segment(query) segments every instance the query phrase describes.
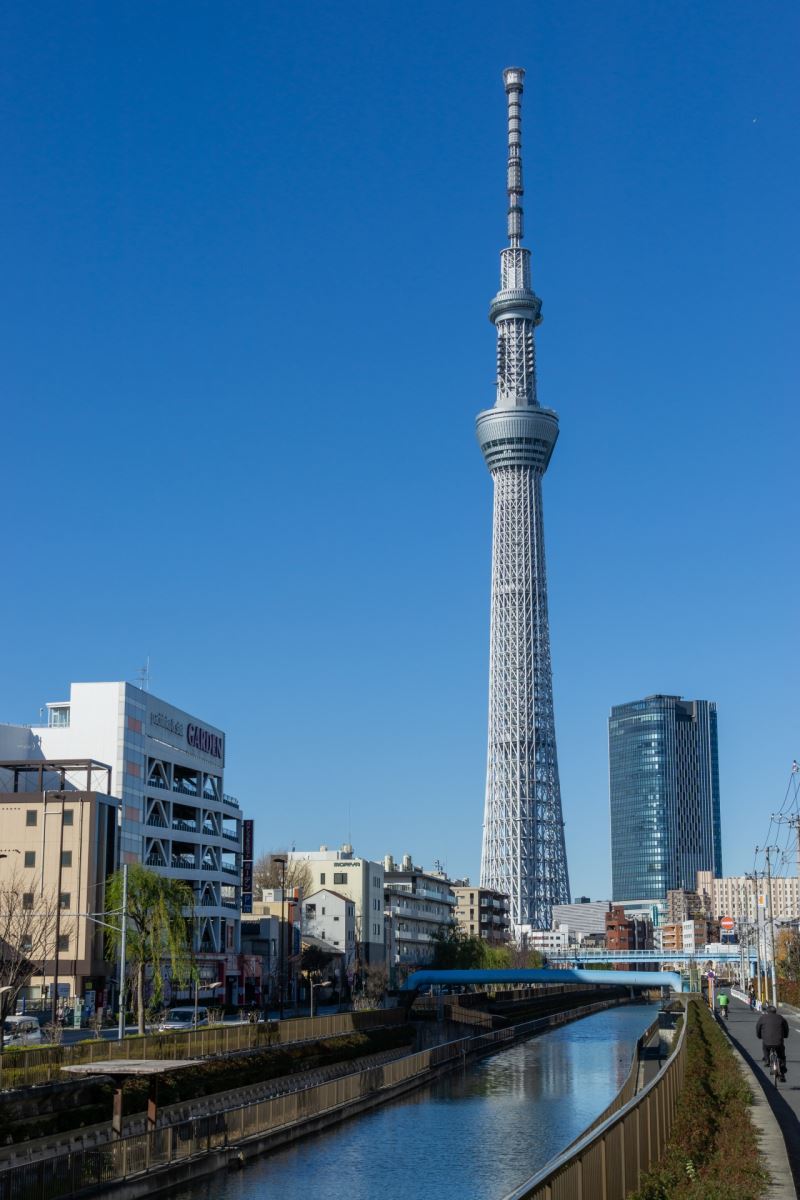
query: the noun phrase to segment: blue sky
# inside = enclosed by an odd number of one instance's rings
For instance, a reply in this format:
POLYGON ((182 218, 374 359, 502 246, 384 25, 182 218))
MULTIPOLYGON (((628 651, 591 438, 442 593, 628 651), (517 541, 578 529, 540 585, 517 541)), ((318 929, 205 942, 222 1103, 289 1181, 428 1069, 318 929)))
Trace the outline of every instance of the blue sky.
POLYGON ((228 785, 255 819, 258 846, 311 848, 351 839, 362 854, 402 854, 478 876, 485 764, 492 483, 474 441, 474 415, 493 401, 494 333, 486 318, 504 238, 505 64, 527 67, 524 126, 526 228, 545 319, 538 333, 539 400, 560 412, 561 434, 544 486, 558 745, 572 892, 605 897, 610 889, 606 724, 609 706, 660 690, 719 702, 724 869, 745 870, 784 796, 798 733, 797 143, 799 10, 789 3, 360 4, 10 3, 0 13, 0 115, 5 181, 0 200, 5 585, 0 594, 0 721, 35 721, 44 701, 62 698, 71 679, 132 679, 149 654, 154 692, 228 730, 228 785))

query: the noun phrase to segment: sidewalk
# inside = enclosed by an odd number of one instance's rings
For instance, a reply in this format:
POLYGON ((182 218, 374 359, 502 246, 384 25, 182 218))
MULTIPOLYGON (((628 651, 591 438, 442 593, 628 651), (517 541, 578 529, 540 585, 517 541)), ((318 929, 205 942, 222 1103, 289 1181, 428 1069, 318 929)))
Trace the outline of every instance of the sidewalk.
MULTIPOLYGON (((789 1024, 790 1033, 786 1042, 787 1082, 775 1087, 762 1063, 762 1044, 754 1033, 759 1015, 741 1001, 731 998, 727 1028, 731 1039, 755 1077, 782 1133, 795 1186, 800 1193, 800 1011, 781 1005, 779 1011, 789 1024)), ((762 1147, 769 1161, 771 1156, 768 1144, 762 1147)))

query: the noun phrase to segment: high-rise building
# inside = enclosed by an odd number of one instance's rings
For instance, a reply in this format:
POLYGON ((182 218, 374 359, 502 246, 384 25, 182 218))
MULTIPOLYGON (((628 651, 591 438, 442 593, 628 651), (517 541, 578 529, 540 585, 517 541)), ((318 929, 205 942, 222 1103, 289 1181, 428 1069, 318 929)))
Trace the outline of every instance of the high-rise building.
POLYGON ((721 875, 721 838, 716 705, 708 700, 686 701, 677 696, 656 695, 612 708, 609 723, 610 804, 611 820, 612 890, 613 900, 664 899, 669 889, 694 888, 697 870, 711 870, 715 876, 721 875))
POLYGON ((488 314, 497 331, 497 389, 494 407, 477 415, 477 437, 494 482, 487 777, 481 867, 481 886, 509 895, 512 926, 518 931, 550 928, 552 905, 570 901, 555 735, 542 510, 542 480, 558 435, 558 414, 539 405, 536 388, 534 329, 541 321, 541 302, 532 290, 530 251, 523 247, 521 128, 521 99, 525 71, 511 67, 503 73, 508 105, 508 247, 501 251, 501 285, 488 314))

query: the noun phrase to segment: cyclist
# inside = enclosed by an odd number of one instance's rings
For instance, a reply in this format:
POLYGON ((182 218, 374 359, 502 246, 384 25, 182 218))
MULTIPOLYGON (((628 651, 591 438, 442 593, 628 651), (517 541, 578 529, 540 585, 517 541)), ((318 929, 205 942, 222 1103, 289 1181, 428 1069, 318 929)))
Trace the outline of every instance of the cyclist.
POLYGON ((726 1021, 728 1018, 729 994, 726 992, 720 992, 718 1002, 721 1013, 726 1021))
POLYGON ((769 1065, 770 1050, 775 1049, 777 1053, 780 1069, 780 1081, 786 1081, 786 1060, 784 1040, 789 1034, 788 1022, 778 1014, 774 1005, 768 1005, 759 1017, 756 1027, 756 1036, 762 1040, 763 1059, 764 1065, 769 1065))

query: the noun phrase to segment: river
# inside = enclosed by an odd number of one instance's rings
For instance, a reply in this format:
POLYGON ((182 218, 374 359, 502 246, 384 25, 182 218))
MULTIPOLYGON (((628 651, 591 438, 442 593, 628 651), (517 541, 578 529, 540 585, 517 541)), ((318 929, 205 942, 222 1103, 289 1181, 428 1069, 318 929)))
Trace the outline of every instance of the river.
POLYGON ((628 1074, 636 1040, 655 1016, 657 1005, 634 1005, 604 1011, 543 1034, 446 1075, 427 1086, 288 1147, 250 1161, 241 1171, 213 1176, 170 1193, 172 1200, 251 1200, 262 1197, 278 1200, 433 1200, 499 1200, 568 1146, 612 1099, 628 1074))

